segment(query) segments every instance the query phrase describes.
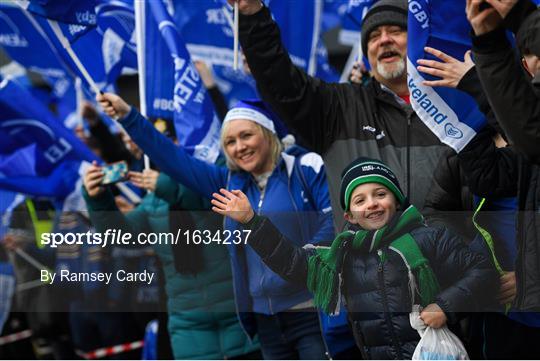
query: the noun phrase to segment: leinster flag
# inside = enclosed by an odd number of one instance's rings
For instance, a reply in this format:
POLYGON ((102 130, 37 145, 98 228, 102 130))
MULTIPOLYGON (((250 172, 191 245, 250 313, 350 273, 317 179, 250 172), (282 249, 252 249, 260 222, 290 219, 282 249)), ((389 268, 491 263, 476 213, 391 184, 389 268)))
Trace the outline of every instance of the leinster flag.
POLYGON ((95 12, 96 0, 17 0, 25 9, 41 16, 70 24, 78 24, 88 26, 96 26, 96 16, 95 12))
POLYGON ((360 42, 361 38, 360 34, 362 21, 369 8, 377 1, 375 0, 348 0, 346 8, 343 14, 342 23, 342 27, 339 33, 339 42, 344 45, 354 46, 360 42))
POLYGON ((408 84, 412 107, 425 124, 437 135, 442 142, 450 146, 459 152, 475 135, 485 124, 485 119, 472 97, 455 89, 436 87, 435 88, 422 85, 423 80, 434 80, 433 76, 419 72, 416 68, 418 59, 435 59, 424 51, 424 47, 428 46, 442 51, 458 59, 463 59, 465 52, 471 48, 470 37, 470 26, 465 15, 465 0, 446 1, 442 0, 415 0, 409 2, 408 38, 415 40, 408 42, 407 58, 408 84))
POLYGON ((12 81, 5 80, 0 83, 0 144, 0 189, 28 194, 66 199, 71 193, 78 190, 77 183, 80 179, 80 173, 84 161, 97 160, 96 156, 51 114, 45 106, 38 101, 27 91, 12 81))
MULTIPOLYGON (((166 44, 173 63, 173 69, 160 69, 164 77, 170 77, 169 70, 173 71, 174 83, 172 91, 174 107, 174 120, 177 136, 180 143, 189 153, 198 158, 213 163, 219 155, 219 139, 220 123, 215 114, 212 102, 191 59, 184 43, 172 19, 164 5, 161 1, 145 1, 146 11, 150 10, 161 34, 160 42, 166 44)), ((152 54, 151 45, 146 41, 146 52, 152 54)), ((146 62, 152 61, 151 57, 146 57, 146 62)), ((153 73, 156 78, 161 77, 153 73)))
POLYGON ((71 76, 67 70, 61 56, 47 36, 42 28, 30 13, 9 2, 0 3, 0 45, 12 59, 27 69, 33 71, 42 75, 52 87, 55 95, 62 98, 71 85, 71 76))
POLYGON ((137 63, 135 39, 135 27, 133 7, 123 1, 111 0, 67 0, 33 0, 17 2, 32 19, 33 24, 43 36, 47 38, 46 42, 54 47, 62 62, 71 74, 82 79, 87 89, 91 88, 89 82, 81 68, 85 70, 94 83, 101 89, 110 89, 124 68, 137 70, 137 63))

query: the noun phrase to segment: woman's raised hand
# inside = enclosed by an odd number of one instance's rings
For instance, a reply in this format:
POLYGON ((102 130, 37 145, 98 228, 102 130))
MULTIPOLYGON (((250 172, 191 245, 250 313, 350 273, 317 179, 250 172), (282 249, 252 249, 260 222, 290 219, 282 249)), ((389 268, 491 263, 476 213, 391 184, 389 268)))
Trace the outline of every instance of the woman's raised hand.
POLYGON ((110 93, 104 93, 96 95, 96 100, 102 107, 105 113, 109 116, 114 119, 123 118, 130 112, 131 108, 122 98, 117 95, 110 93))
POLYGON ((213 193, 214 199, 210 200, 213 205, 212 209, 213 211, 222 215, 227 216, 236 221, 244 224, 248 222, 253 218, 255 214, 247 197, 242 191, 238 190, 229 191, 222 188, 219 193, 213 193))

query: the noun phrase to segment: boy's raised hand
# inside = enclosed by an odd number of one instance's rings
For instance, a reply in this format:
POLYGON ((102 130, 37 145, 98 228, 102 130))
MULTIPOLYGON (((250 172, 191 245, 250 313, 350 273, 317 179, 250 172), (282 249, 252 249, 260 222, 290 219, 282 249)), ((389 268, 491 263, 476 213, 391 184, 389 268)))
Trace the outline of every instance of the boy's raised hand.
POLYGON ((447 321, 447 318, 443 310, 436 304, 432 303, 425 307, 420 314, 420 317, 424 323, 428 326, 432 328, 439 328, 445 325, 447 321))
POLYGON ((210 200, 213 205, 212 209, 213 211, 222 215, 227 216, 236 221, 244 224, 248 222, 253 218, 255 214, 246 195, 242 191, 238 190, 229 191, 222 188, 219 193, 213 193, 214 199, 210 200))

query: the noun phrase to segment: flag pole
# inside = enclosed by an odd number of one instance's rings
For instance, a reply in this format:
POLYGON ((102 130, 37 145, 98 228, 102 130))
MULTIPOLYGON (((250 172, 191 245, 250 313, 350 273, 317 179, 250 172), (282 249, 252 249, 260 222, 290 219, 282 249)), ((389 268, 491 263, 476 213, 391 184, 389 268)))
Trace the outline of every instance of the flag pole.
POLYGON ((234 1, 234 19, 233 30, 234 34, 233 55, 233 68, 235 71, 238 70, 239 47, 239 6, 238 1, 234 1))
MULTIPOLYGON (((135 29, 137 44, 138 79, 139 85, 139 96, 140 112, 147 119, 146 89, 145 76, 146 65, 145 62, 145 36, 144 32, 145 26, 146 5, 144 0, 134 0, 135 24, 135 29)), ((144 163, 144 170, 150 169, 150 158, 145 154, 143 155, 144 163)))
POLYGON ((48 22, 56 36, 71 58, 85 79, 92 88, 96 94, 100 94, 101 90, 96 83, 92 78, 73 50, 67 38, 63 35, 61 30, 56 20, 47 19, 48 22))

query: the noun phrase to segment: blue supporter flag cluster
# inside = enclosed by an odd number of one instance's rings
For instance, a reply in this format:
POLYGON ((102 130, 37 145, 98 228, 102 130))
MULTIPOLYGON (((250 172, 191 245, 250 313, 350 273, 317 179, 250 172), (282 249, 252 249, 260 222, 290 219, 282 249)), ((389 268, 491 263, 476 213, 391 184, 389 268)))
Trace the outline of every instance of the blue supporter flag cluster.
POLYGON ((444 143, 459 151, 466 145, 485 124, 485 118, 479 109, 474 99, 468 95, 455 89, 439 87, 435 88, 422 85, 423 80, 433 80, 428 74, 419 73, 416 68, 418 59, 434 59, 431 55, 424 51, 424 47, 428 46, 442 51, 458 59, 463 59, 465 52, 471 48, 470 27, 463 10, 465 6, 465 0, 448 1, 440 0, 416 0, 409 5, 408 30, 408 37, 415 41, 408 41, 407 58, 408 84, 410 95, 411 105, 422 120, 439 138, 444 143))

